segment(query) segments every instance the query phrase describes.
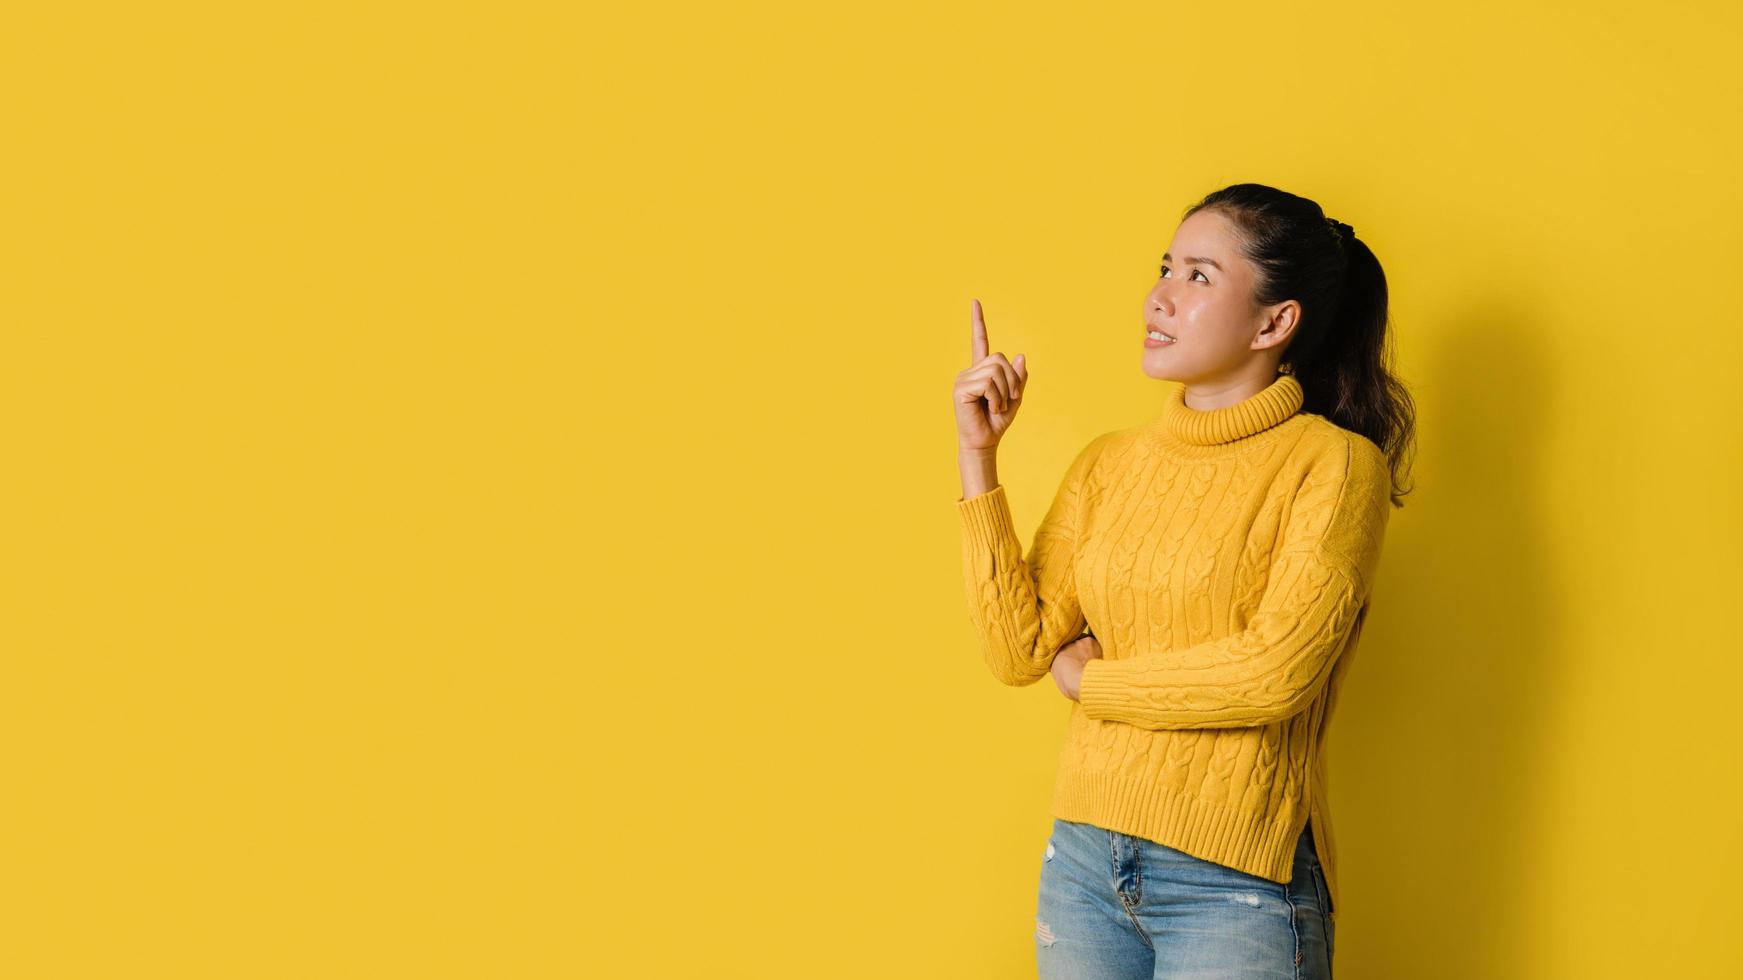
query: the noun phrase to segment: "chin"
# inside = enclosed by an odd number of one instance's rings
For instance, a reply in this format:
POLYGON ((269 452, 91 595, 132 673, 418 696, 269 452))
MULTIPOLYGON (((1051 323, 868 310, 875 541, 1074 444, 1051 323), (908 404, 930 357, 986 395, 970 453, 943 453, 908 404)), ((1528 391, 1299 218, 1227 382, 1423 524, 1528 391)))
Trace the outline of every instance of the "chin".
POLYGON ((1145 355, 1141 361, 1141 369, 1146 376, 1155 380, 1184 382, 1184 374, 1177 365, 1167 364, 1159 364, 1150 356, 1151 352, 1146 350, 1145 355))

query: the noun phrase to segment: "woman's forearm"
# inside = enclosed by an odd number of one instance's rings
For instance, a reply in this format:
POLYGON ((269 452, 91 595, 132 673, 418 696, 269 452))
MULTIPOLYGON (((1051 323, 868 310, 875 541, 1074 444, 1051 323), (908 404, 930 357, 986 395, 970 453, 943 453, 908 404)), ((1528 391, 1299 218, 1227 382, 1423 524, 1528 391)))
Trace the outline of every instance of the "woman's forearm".
POLYGON ((959 463, 962 487, 962 499, 968 499, 990 491, 998 484, 996 461, 996 450, 977 450, 959 449, 959 463))

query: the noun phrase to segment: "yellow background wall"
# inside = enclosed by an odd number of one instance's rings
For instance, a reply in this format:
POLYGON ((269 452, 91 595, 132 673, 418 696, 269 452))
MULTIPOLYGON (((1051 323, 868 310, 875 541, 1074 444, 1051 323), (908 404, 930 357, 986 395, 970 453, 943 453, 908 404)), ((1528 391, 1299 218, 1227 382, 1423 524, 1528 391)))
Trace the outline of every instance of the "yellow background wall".
POLYGON ((1216 186, 1253 179, 1316 198, 1373 246, 1391 278, 1400 369, 1421 405, 1417 490, 1394 518, 1375 607, 1331 742, 1344 891, 1337 961, 1342 978, 1728 976, 1739 912, 1737 555, 1743 542, 1737 271, 1743 254, 1736 7, 1713 3, 1525 5, 1483 1, 1435 8, 1381 3, 1121 6, 384 4, 41 5, 8 11, 0 41, 7 179, 0 183, 0 407, 7 460, 0 705, 0 974, 23 978, 1019 977, 1032 975, 1034 901, 1064 702, 1052 685, 1002 689, 982 667, 961 595, 950 383, 968 361, 970 297, 983 299, 995 350, 1027 353, 1033 382, 1000 468, 1027 537, 1073 452, 1096 433, 1152 419, 1167 389, 1140 374, 1139 305, 1183 207, 1216 186))

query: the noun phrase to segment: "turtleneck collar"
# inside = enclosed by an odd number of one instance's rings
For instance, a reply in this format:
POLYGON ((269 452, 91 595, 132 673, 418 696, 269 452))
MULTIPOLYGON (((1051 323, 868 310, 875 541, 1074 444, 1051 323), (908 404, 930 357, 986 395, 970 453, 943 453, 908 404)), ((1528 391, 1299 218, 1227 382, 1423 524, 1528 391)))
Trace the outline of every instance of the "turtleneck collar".
POLYGON ((1170 396, 1164 412, 1150 427, 1151 432, 1173 448, 1186 450, 1191 456, 1213 453, 1273 428, 1295 416, 1304 402, 1304 391, 1294 375, 1280 374, 1270 385, 1234 405, 1209 410, 1195 410, 1185 404, 1185 385, 1178 386, 1170 396))

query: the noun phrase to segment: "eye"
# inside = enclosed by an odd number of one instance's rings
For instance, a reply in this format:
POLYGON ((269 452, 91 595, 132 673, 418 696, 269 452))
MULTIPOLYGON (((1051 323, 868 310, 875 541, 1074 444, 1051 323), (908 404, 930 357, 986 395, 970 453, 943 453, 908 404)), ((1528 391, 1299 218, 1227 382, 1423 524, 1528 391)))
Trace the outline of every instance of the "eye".
MULTIPOLYGON (((1161 266, 1160 272, 1162 278, 1168 278, 1169 267, 1165 264, 1161 266)), ((1194 270, 1193 274, 1199 276, 1204 276, 1201 270, 1194 270)), ((1201 280, 1207 283, 1209 282, 1208 277, 1206 277, 1201 280)))

